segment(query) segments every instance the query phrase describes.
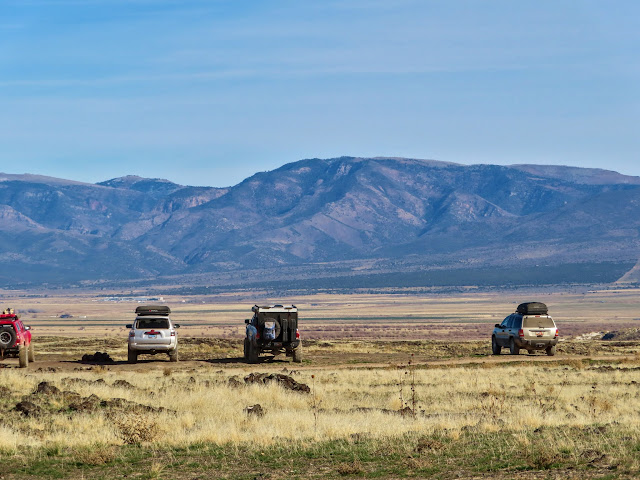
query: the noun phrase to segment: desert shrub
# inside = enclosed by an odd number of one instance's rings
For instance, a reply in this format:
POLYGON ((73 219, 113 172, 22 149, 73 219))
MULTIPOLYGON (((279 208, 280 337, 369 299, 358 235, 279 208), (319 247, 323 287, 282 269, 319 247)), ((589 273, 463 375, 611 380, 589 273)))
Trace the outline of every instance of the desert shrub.
POLYGON ((354 461, 338 465, 337 470, 339 474, 344 476, 351 475, 357 475, 363 473, 363 466, 359 460, 354 460, 354 461))
POLYGON ((78 448, 73 451, 73 456, 76 461, 81 464, 95 466, 106 465, 116 460, 117 456, 116 449, 112 446, 98 445, 94 445, 84 448, 78 448))
POLYGON ((118 437, 126 444, 133 445, 152 442, 158 438, 160 432, 158 424, 155 419, 149 415, 139 414, 123 414, 121 415, 112 417, 113 421, 118 437))
POLYGON ((612 411, 614 407, 613 403, 610 399, 596 395, 591 395, 586 398, 586 402, 588 406, 592 409, 594 414, 601 412, 607 412, 612 411))

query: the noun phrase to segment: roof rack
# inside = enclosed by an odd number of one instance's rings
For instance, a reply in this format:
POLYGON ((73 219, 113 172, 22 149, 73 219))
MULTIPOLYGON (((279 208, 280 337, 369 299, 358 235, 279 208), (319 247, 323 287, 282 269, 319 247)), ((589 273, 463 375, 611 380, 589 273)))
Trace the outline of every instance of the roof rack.
POLYGON ((268 310, 272 309, 277 310, 293 310, 298 308, 296 306, 292 304, 288 305, 277 304, 271 305, 266 305, 260 306, 256 304, 252 307, 252 311, 255 312, 268 310))

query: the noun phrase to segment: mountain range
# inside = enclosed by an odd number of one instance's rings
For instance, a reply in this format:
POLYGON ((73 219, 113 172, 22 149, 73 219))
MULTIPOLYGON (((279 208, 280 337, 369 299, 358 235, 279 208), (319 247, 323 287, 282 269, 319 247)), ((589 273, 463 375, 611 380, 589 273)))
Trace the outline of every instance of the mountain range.
MULTIPOLYGON (((342 157, 333 159, 309 159, 287 164, 273 171, 258 173, 229 188, 182 186, 166 180, 128 176, 92 184, 35 175, 0 174, 0 283, 6 287, 42 284, 55 286, 108 284, 112 282, 152 282, 253 285, 288 280, 321 282, 341 277, 365 279, 377 275, 421 274, 429 284, 427 272, 462 272, 455 281, 465 283, 464 272, 491 271, 523 272, 520 284, 527 284, 526 269, 551 267, 573 273, 566 278, 561 275, 552 281, 612 281, 625 274, 640 259, 640 178, 605 170, 543 165, 465 165, 429 160, 342 157), (576 268, 599 263, 603 268, 576 268)), ((632 271, 626 280, 636 281, 632 271)))

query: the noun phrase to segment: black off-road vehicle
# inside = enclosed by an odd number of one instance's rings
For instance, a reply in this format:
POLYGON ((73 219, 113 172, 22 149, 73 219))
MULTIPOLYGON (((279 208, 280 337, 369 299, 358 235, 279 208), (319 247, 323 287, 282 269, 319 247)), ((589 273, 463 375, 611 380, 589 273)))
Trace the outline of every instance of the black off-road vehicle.
POLYGON ((260 354, 266 352, 276 355, 283 353, 293 358, 294 362, 300 363, 302 359, 302 344, 298 327, 298 311, 295 305, 280 305, 260 306, 256 305, 251 309, 254 313, 253 318, 245 320, 246 326, 246 336, 244 342, 244 358, 250 363, 256 363, 260 354))

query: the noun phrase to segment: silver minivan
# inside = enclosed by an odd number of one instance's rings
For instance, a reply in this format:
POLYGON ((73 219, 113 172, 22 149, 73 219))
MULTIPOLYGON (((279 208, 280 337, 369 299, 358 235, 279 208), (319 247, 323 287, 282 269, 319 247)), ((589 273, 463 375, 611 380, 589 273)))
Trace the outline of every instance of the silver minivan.
POLYGON ((537 350, 545 350, 548 356, 553 356, 556 352, 556 345, 558 341, 559 333, 558 329, 552 317, 547 314, 527 314, 516 312, 506 317, 502 323, 495 325, 492 335, 492 351, 494 355, 500 355, 502 347, 508 347, 512 355, 518 355, 521 349, 525 349, 529 352, 537 350))

